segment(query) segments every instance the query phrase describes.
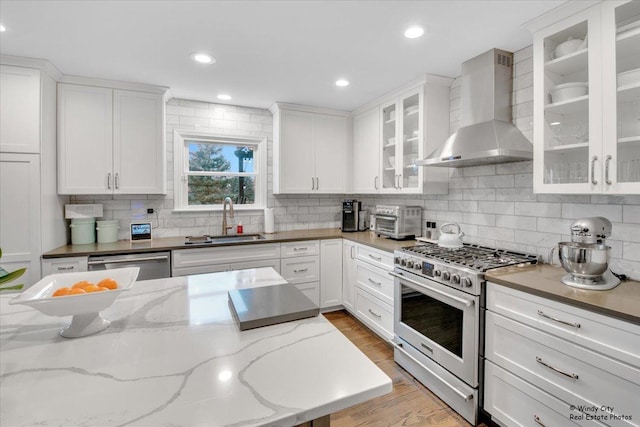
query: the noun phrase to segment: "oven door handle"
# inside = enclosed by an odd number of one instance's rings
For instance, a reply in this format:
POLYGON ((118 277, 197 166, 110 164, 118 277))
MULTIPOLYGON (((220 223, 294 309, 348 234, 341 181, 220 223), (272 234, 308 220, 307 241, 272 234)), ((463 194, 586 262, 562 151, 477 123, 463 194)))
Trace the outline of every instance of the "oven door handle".
POLYGON ((474 299, 467 300, 447 293, 434 288, 406 277, 400 274, 393 272, 389 272, 389 274, 397 278, 408 282, 418 286, 422 288, 425 288, 433 292, 446 297, 462 304, 468 307, 472 306, 474 303, 474 299))
POLYGON ((375 214, 376 219, 383 219, 388 220, 395 221, 399 218, 397 216, 380 214, 375 214))
POLYGON ((405 350, 403 349, 401 345, 394 342, 395 341, 390 341, 391 345, 422 368, 427 371, 437 379, 447 386, 459 396, 466 401, 469 401, 473 399, 473 394, 466 394, 462 392, 443 378, 423 364, 405 350))

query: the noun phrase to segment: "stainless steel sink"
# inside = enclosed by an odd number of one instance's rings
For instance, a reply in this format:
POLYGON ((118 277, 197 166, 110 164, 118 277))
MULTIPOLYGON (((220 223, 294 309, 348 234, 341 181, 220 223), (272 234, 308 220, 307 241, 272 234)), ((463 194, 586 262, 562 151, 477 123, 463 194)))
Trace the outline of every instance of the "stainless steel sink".
POLYGON ((210 236, 211 244, 222 243, 240 242, 249 241, 253 241, 265 239, 264 235, 256 234, 242 234, 244 235, 210 236))
POLYGON ((193 237, 191 236, 186 238, 185 245, 212 245, 238 242, 244 242, 262 240, 266 238, 260 234, 243 234, 241 235, 211 236, 197 236, 193 237))

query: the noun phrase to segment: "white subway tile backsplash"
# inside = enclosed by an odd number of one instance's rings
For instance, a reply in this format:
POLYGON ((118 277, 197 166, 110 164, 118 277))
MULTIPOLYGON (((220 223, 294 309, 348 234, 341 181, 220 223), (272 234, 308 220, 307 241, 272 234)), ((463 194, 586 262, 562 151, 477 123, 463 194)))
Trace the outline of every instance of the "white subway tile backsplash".
POLYGON ((478 212, 478 201, 470 200, 459 200, 454 201, 449 201, 449 209, 453 211, 468 212, 478 212))
POLYGON ((523 161, 521 162, 514 162, 499 164, 496 165, 496 174, 500 175, 522 173, 529 172, 533 171, 533 161, 523 161))
POLYGON ((463 172, 464 176, 477 176, 496 175, 496 166, 492 164, 489 165, 471 166, 463 168, 463 172))
POLYGON ((463 222, 469 224, 491 226, 495 226, 495 215, 493 214, 478 213, 468 212, 463 212, 463 222))
POLYGON ((547 249, 547 250, 554 246, 559 242, 562 241, 562 236, 559 234, 521 230, 515 230, 515 235, 514 240, 519 243, 526 244, 547 249))
POLYGON ((576 219, 588 216, 604 216, 612 222, 622 222, 622 205, 585 204, 563 203, 562 206, 562 218, 576 219))
POLYGON ((482 238, 488 238, 496 240, 512 242, 514 241, 515 234, 515 230, 507 228, 492 227, 482 226, 478 226, 478 236, 482 238))
POLYGON ((533 231, 537 230, 536 221, 536 217, 521 216, 507 215, 496 215, 496 227, 516 229, 533 231))
POLYGON ((463 189, 463 200, 496 200, 496 189, 490 188, 485 189, 463 189))
POLYGON ((640 224, 640 205, 625 205, 621 208, 623 208, 623 222, 628 223, 633 223, 640 224))
POLYGON ((572 220, 570 220, 555 218, 538 217, 537 220, 536 227, 537 231, 544 232, 559 234, 566 234, 570 233, 572 220))
POLYGON ((514 175, 491 175, 489 176, 482 176, 478 177, 478 188, 510 188, 514 187, 514 175))
POLYGON ((515 202, 515 214, 524 216, 553 217, 560 218, 561 216, 562 204, 558 203, 550 203, 528 202, 515 202))
POLYGON ((632 242, 623 242, 623 254, 622 259, 630 261, 635 261, 640 262, 640 243, 632 242))
POLYGON ((507 215, 514 215, 514 202, 496 201, 478 201, 478 213, 487 213, 507 215))

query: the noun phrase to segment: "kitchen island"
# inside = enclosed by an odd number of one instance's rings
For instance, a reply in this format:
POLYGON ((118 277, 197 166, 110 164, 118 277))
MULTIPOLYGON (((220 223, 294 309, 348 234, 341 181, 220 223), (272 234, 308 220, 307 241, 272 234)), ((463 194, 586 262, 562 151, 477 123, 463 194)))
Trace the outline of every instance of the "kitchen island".
POLYGON ((113 322, 104 332, 78 339, 64 339, 57 334, 71 319, 46 316, 28 307, 7 304, 14 295, 0 295, 0 417, 3 425, 20 426, 164 426, 291 426, 322 418, 331 413, 392 391, 391 380, 322 316, 240 332, 231 314, 227 294, 228 290, 287 283, 270 268, 255 269, 137 282, 131 291, 123 293, 102 315, 113 322))

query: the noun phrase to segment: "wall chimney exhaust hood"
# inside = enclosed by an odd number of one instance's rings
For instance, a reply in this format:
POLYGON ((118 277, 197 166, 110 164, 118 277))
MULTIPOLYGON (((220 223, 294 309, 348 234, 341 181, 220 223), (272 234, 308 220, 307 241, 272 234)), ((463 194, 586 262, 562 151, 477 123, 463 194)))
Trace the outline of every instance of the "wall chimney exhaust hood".
POLYGON ((533 146, 529 141, 512 123, 512 110, 511 106, 512 86, 513 54, 502 50, 493 49, 462 64, 460 111, 460 128, 445 143, 422 160, 417 161, 415 165, 446 167, 459 167, 529 160, 533 159, 533 146))

